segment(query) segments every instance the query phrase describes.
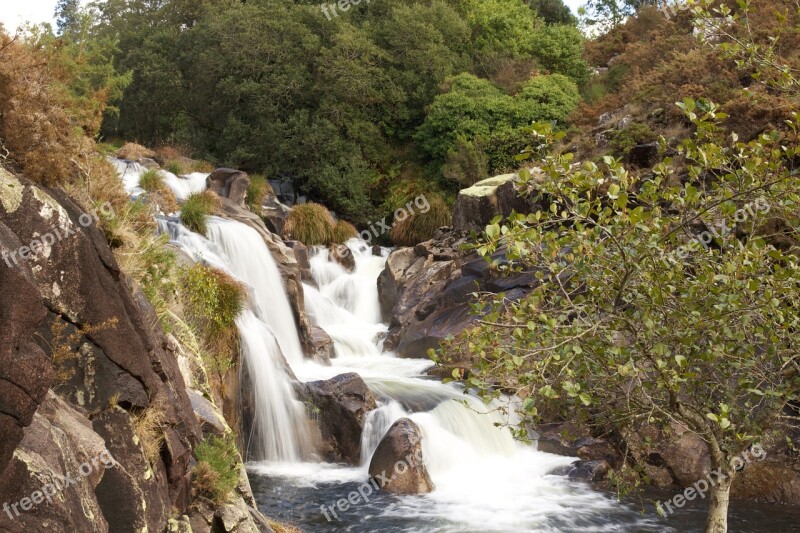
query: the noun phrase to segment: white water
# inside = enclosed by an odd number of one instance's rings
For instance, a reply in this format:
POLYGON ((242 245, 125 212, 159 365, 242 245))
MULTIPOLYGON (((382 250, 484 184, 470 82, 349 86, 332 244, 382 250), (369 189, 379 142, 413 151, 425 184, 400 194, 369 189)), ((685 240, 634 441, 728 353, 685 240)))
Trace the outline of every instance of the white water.
MULTIPOLYGON (((419 425, 423 439, 423 456, 436 490, 429 495, 397 497, 396 502, 381 508, 377 523, 400 516, 407 523, 428 524, 413 531, 532 531, 553 530, 553 520, 572 525, 618 508, 613 500, 549 473, 571 463, 574 459, 542 453, 514 441, 507 429, 494 426, 502 421, 494 408, 461 393, 456 387, 422 377, 430 361, 399 359, 382 350, 382 338, 388 327, 381 323, 376 278, 384 267, 386 251, 380 258, 372 255, 370 247, 356 239, 348 244, 356 257, 356 271, 350 274, 328 257, 326 250, 317 250, 312 259, 312 273, 320 289, 305 285, 305 300, 309 316, 334 339, 336 357, 329 368, 303 359, 297 333, 278 269, 258 233, 245 225, 212 217, 209 221, 209 239, 190 232, 175 221, 160 221, 160 228, 195 259, 227 271, 252 288, 252 307, 237 320, 242 346, 256 397, 256 433, 250 437, 263 461, 247 465, 251 473, 285 479, 290 485, 315 487, 348 482, 366 482, 370 457, 390 426, 401 417, 409 417, 419 425), (295 399, 284 360, 302 381, 330 378, 345 372, 357 371, 380 400, 380 407, 368 415, 362 439, 361 463, 357 468, 308 462, 306 420, 302 404, 295 399)), ((135 195, 141 170, 121 166, 127 189, 135 195)), ((178 197, 185 197, 194 185, 167 180, 178 197)), ((595 530, 617 530, 606 521, 606 526, 595 530)), ((348 497, 344 490, 335 499, 348 497)))
POLYGON ((615 507, 614 501, 548 473, 572 463, 576 459, 543 453, 515 441, 507 429, 494 426, 503 421, 493 405, 487 406, 453 386, 426 378, 421 374, 432 365, 430 361, 400 359, 382 351, 382 337, 388 328, 381 322, 376 280, 385 265, 386 253, 376 258, 365 243, 354 239, 348 243, 356 258, 356 270, 352 275, 330 259, 326 250, 317 250, 311 260, 313 276, 320 289, 305 286, 307 310, 313 321, 328 332, 335 342, 336 357, 329 368, 307 361, 293 369, 301 380, 327 379, 350 370, 359 373, 380 401, 380 406, 368 415, 362 437, 361 463, 358 468, 303 464, 289 466, 264 463, 250 466, 251 472, 284 477, 294 484, 316 486, 338 482, 365 481, 371 456, 388 429, 399 418, 408 417, 419 425, 423 439, 423 455, 435 489, 430 495, 399 497, 400 504, 384 507, 383 518, 401 516, 416 523, 432 521, 449 524, 436 531, 520 531, 541 528, 556 514, 568 520, 615 507))

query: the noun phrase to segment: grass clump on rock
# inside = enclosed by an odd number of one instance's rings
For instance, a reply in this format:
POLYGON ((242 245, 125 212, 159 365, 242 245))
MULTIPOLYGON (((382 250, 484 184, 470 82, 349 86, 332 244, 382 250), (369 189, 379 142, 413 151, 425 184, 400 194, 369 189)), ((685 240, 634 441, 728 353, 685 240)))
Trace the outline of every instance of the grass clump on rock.
POLYGON ((207 347, 205 351, 214 359, 208 362, 209 366, 223 374, 232 366, 238 346, 236 319, 245 307, 246 297, 246 290, 243 285, 226 273, 208 266, 198 264, 186 269, 181 277, 180 287, 184 303, 186 317, 201 334, 203 344, 207 347))
POLYGON ((450 208, 442 197, 437 194, 427 194, 429 209, 425 212, 417 211, 401 220, 397 219, 391 230, 390 235, 392 242, 399 246, 412 246, 432 238, 434 232, 441 227, 452 225, 452 213, 450 208))
POLYGON ((195 452, 198 463, 193 472, 193 487, 195 492, 212 499, 215 503, 222 504, 228 501, 231 495, 238 485, 241 467, 240 456, 231 434, 225 437, 218 437, 214 436, 197 446, 195 452))
POLYGON ((338 244, 343 244, 349 240, 358 236, 358 229, 352 224, 343 220, 338 220, 333 229, 333 243, 338 244))
POLYGON ((334 241, 334 235, 335 221, 326 207, 320 204, 311 202, 293 207, 286 221, 285 234, 290 238, 299 241, 308 246, 327 245, 334 241))
POLYGON ((246 196, 246 203, 250 210, 257 214, 261 214, 261 208, 265 198, 269 195, 274 195, 274 192, 271 186, 263 175, 249 175, 250 182, 246 196))
POLYGON ((181 212, 181 221, 187 228, 205 236, 207 228, 206 219, 211 213, 218 203, 217 197, 210 191, 203 192, 190 195, 184 203, 181 212))

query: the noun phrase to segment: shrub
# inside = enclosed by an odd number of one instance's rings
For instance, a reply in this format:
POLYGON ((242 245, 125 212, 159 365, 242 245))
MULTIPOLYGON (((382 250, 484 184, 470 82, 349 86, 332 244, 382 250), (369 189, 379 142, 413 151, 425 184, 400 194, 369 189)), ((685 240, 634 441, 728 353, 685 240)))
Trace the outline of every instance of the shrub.
POLYGON ((207 229, 206 224, 206 217, 210 215, 213 209, 218 203, 217 197, 212 193, 208 191, 203 192, 190 195, 184 203, 181 210, 181 221, 187 228, 198 233, 205 235, 207 229))
POLYGON ((461 187, 468 187, 479 181, 488 177, 488 159, 485 152, 485 143, 480 137, 472 141, 460 138, 454 148, 448 151, 446 162, 442 171, 445 178, 461 187))
POLYGON ((299 241, 308 246, 321 245, 326 245, 334 241, 334 233, 335 221, 326 207, 320 204, 310 202, 293 207, 286 221, 285 232, 288 237, 299 241))
POLYGON ((222 373, 230 369, 237 346, 237 332, 235 321, 244 308, 246 300, 246 288, 226 273, 208 266, 198 264, 186 269, 181 277, 180 285, 185 307, 185 313, 189 321, 194 324, 201 333, 203 340, 214 360, 210 361, 210 366, 222 373))
POLYGON ((239 481, 241 465, 240 456, 231 434, 222 438, 214 436, 197 446, 195 452, 198 463, 193 472, 193 486, 196 492, 210 498, 215 502, 219 504, 225 503, 236 488, 239 481))
POLYGON ((257 214, 261 214, 261 207, 265 198, 269 195, 274 195, 274 192, 271 186, 263 175, 249 175, 250 183, 247 191, 246 202, 250 210, 257 214))
POLYGON ((394 224, 390 233, 391 240, 398 246, 412 246, 430 239, 435 231, 441 227, 448 226, 452 223, 452 214, 450 208, 442 197, 436 194, 428 194, 427 198, 431 208, 426 213, 418 212, 407 218, 394 224))
POLYGON ((342 244, 349 240, 349 239, 357 237, 359 233, 356 227, 347 221, 339 220, 336 223, 333 229, 333 237, 332 242, 338 244, 342 244))
POLYGON ((615 155, 627 157, 634 146, 640 144, 654 141, 658 137, 647 124, 641 123, 634 123, 615 133, 609 143, 609 145, 615 155))

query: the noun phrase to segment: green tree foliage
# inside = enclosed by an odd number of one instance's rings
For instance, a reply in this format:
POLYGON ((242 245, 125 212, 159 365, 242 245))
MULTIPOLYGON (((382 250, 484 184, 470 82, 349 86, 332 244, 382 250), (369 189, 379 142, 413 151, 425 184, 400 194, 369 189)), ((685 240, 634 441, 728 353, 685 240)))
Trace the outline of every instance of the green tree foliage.
POLYGON ((561 0, 527 0, 528 5, 548 24, 558 24, 577 25, 577 19, 568 6, 561 0))
POLYGON ((463 143, 488 143, 486 150, 489 172, 496 172, 513 163, 509 158, 520 151, 512 149, 523 134, 521 130, 536 121, 545 120, 564 121, 581 99, 575 83, 566 76, 558 74, 533 77, 516 96, 509 96, 487 80, 468 74, 462 74, 448 80, 448 91, 435 98, 430 107, 425 121, 418 131, 415 137, 421 147, 434 161, 443 162, 449 157, 453 161, 461 150, 461 159, 468 155, 468 146, 463 143))
MULTIPOLYGON (((522 415, 532 421, 559 415, 624 433, 640 425, 681 426, 701 437, 708 447, 712 465, 728 477, 712 488, 708 531, 726 531, 727 495, 736 472, 729 460, 793 420, 782 413, 800 398, 800 356, 794 339, 800 322, 796 309, 800 303, 796 274, 798 267, 798 198, 792 162, 800 149, 797 115, 786 134, 767 132, 749 143, 726 137, 718 123, 726 117, 713 103, 688 99, 680 105, 697 133, 679 145, 678 154, 687 165, 683 173, 670 157, 643 178, 627 172, 619 161, 607 156, 601 165, 588 162, 576 169, 571 154, 550 154, 540 161, 542 173, 523 173, 522 186, 547 208, 488 228, 478 251, 488 257, 498 250, 507 250, 508 262, 496 266, 502 269, 522 268, 534 272, 540 283, 524 300, 510 301, 501 296, 483 303, 484 323, 454 344, 463 352, 481 355, 469 384, 488 397, 511 391, 523 398, 522 415)), ((541 126, 539 139, 549 138, 550 128, 541 126)))
POLYGON ((362 3, 329 19, 315 2, 207 0, 198 3, 185 0, 105 0, 98 3, 97 34, 120 43, 115 64, 120 71, 132 70, 132 80, 122 99, 119 118, 111 117, 105 122, 105 133, 147 144, 178 143, 190 145, 198 155, 252 172, 293 180, 302 191, 358 224, 377 219, 387 177, 402 175, 395 169, 427 166, 437 178, 449 148, 442 150, 433 161, 415 145, 415 132, 426 121, 427 111, 448 78, 467 73, 490 79, 509 94, 516 94, 535 72, 567 75, 579 83, 586 68, 579 54, 580 34, 547 26, 523 0, 410 0, 362 3))

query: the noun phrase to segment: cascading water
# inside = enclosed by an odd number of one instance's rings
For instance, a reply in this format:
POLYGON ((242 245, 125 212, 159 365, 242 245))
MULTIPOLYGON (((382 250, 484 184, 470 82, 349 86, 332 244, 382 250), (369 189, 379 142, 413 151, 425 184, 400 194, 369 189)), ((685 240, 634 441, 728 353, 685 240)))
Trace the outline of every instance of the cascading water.
MULTIPOLYGON (((261 462, 248 464, 254 492, 268 514, 304 523, 312 531, 436 531, 440 532, 614 530, 624 529, 661 530, 603 495, 549 473, 571 463, 573 459, 538 452, 514 441, 507 430, 494 426, 501 421, 495 410, 454 387, 423 377, 431 361, 400 359, 382 351, 382 339, 388 327, 381 323, 376 279, 386 263, 386 250, 378 257, 365 242, 354 240, 347 243, 355 257, 355 272, 349 273, 329 257, 326 249, 315 250, 310 263, 317 286, 304 285, 307 311, 314 323, 326 330, 334 342, 336 357, 328 367, 304 359, 293 317, 277 266, 257 231, 241 223, 210 217, 207 238, 191 232, 174 219, 159 218, 159 228, 194 259, 224 270, 251 288, 251 306, 237 320, 243 354, 255 395, 255 433, 249 438, 261 462), (293 395, 290 373, 305 381, 329 378, 348 371, 358 372, 381 402, 368 416, 363 434, 361 464, 356 468, 308 462, 306 419, 303 406, 293 395), (424 458, 436 490, 425 496, 394 496, 380 493, 333 523, 322 518, 319 506, 338 501, 366 479, 371 456, 390 426, 402 416, 416 421, 422 433, 424 458), (614 522, 603 516, 614 513, 614 522)), ((189 180, 169 175, 166 182, 180 199, 204 188, 205 176, 194 176, 189 180)), ((115 161, 131 196, 142 194, 137 182, 145 168, 115 161)))

